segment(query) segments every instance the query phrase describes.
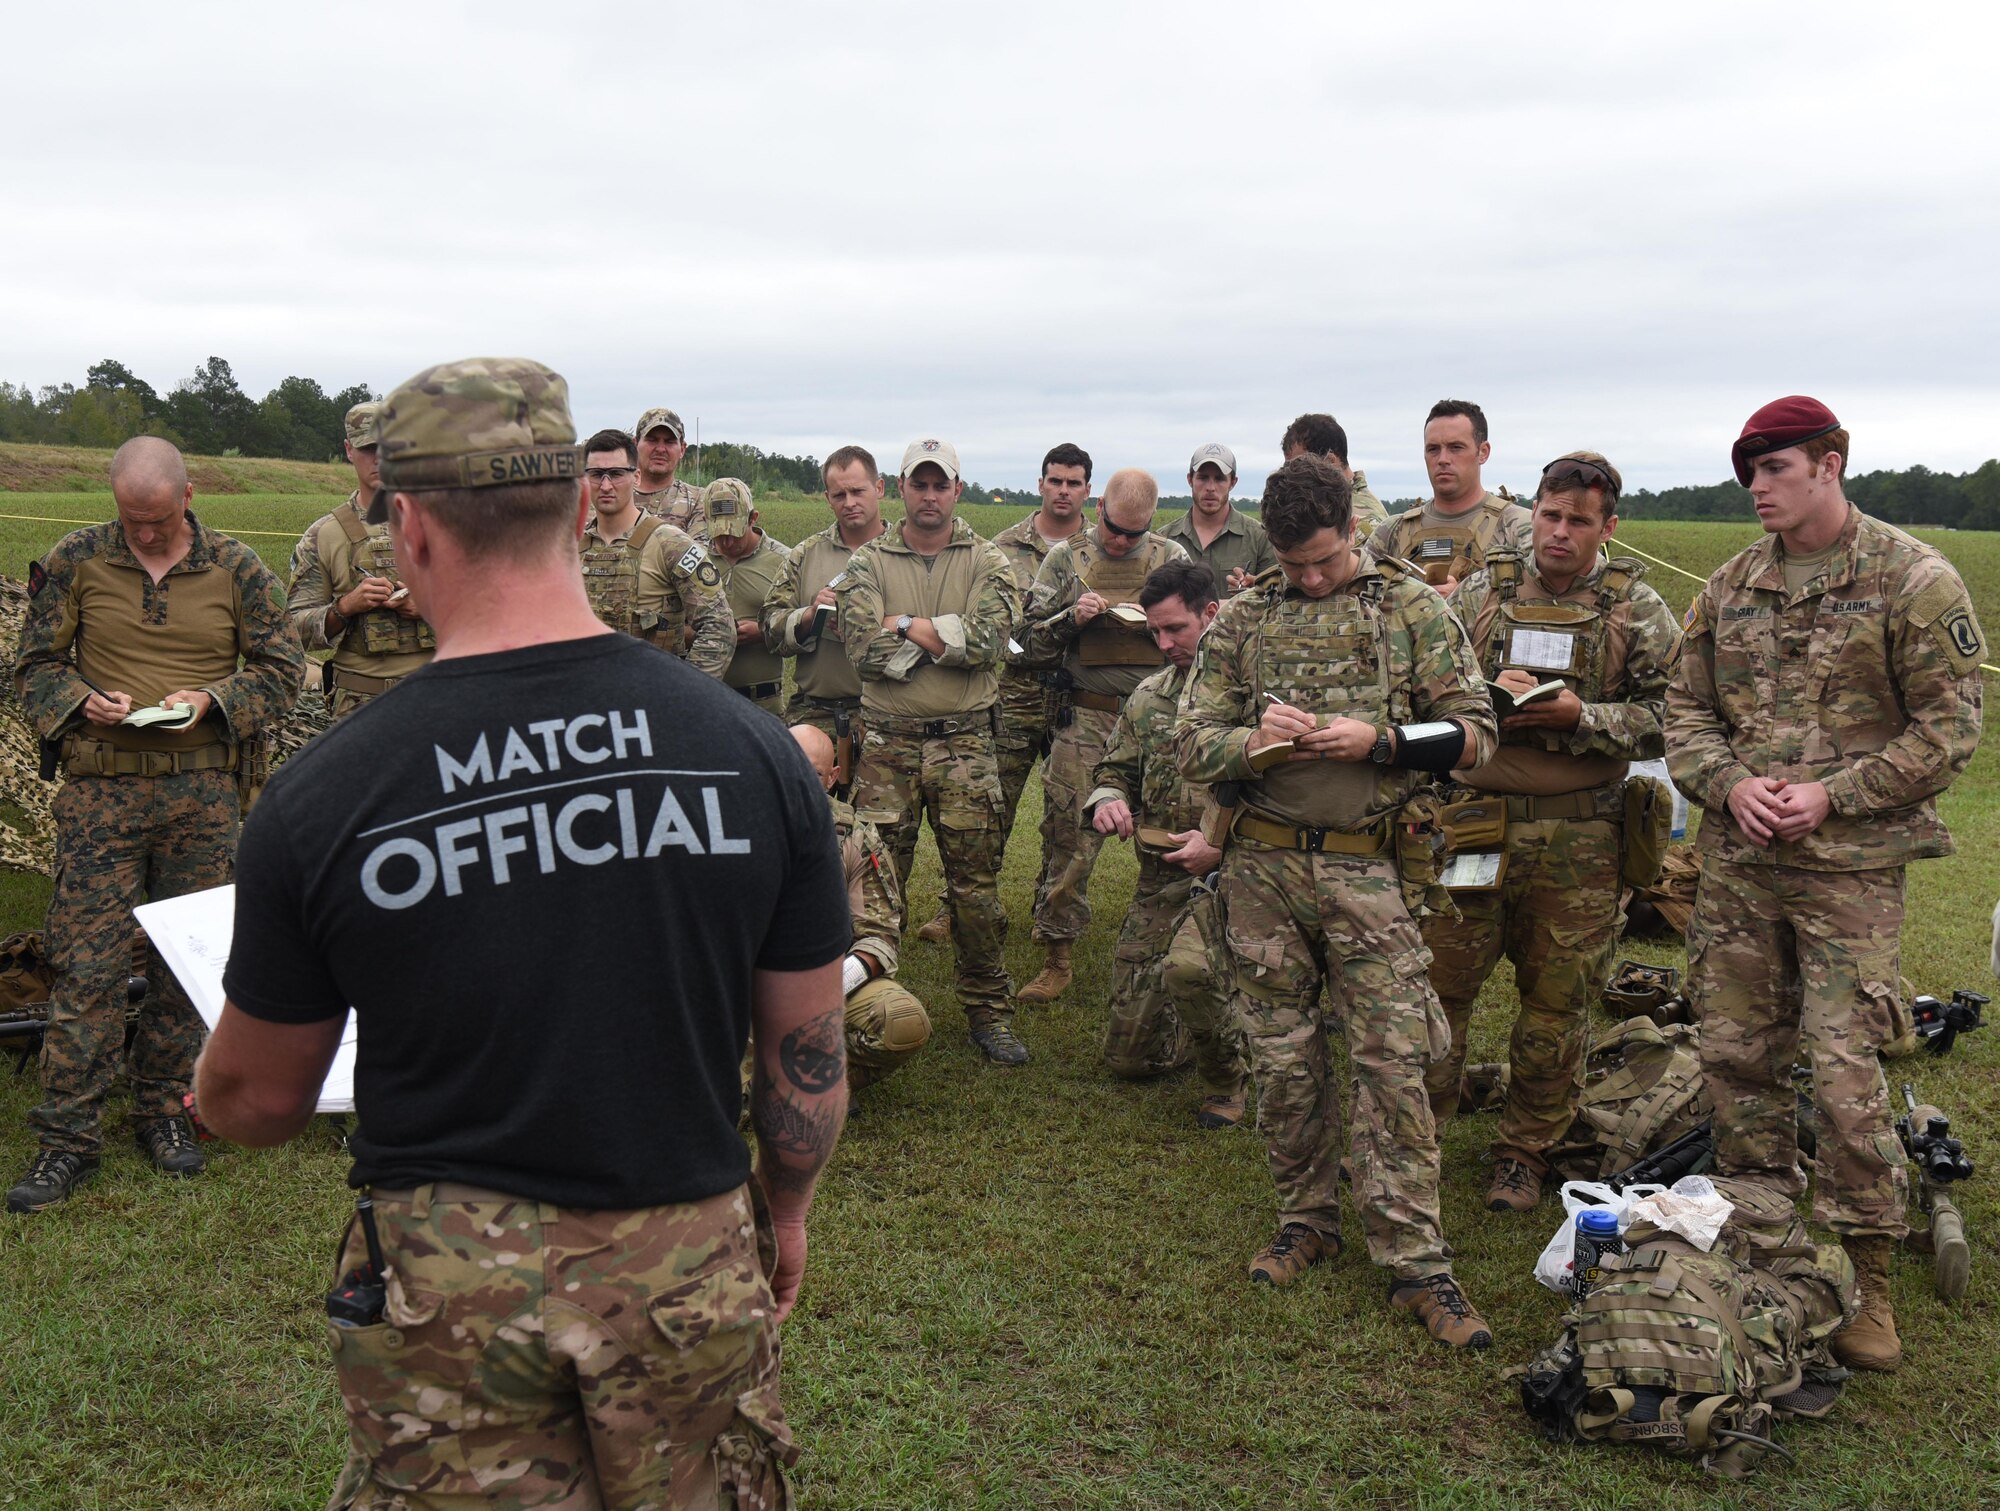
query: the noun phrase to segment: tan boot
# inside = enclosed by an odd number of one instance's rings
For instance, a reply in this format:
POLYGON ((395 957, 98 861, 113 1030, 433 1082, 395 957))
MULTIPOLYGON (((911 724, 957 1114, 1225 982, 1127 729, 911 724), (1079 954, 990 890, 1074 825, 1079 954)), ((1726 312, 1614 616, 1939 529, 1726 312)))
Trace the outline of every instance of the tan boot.
POLYGON ((941 910, 938 914, 916 931, 916 937, 927 942, 939 943, 947 941, 950 936, 950 916, 948 910, 941 910))
POLYGON ((1502 1152, 1496 1156, 1493 1175, 1487 1194, 1485 1204, 1488 1210, 1496 1212, 1524 1212, 1532 1210, 1542 1200, 1543 1176, 1536 1168, 1512 1153, 1502 1152))
POLYGON ((1046 944, 1045 964, 1040 974, 1017 994, 1017 999, 1023 1003, 1044 1004, 1054 1001, 1070 985, 1072 978, 1071 955, 1071 943, 1067 941, 1051 941, 1046 944))
POLYGON ((1446 1273, 1425 1277, 1394 1280, 1388 1298, 1392 1307, 1412 1312, 1425 1326, 1434 1339, 1455 1348, 1483 1349, 1491 1345, 1492 1337, 1490 1329, 1465 1296, 1453 1277, 1446 1273))
POLYGON ((1278 1287, 1289 1286, 1310 1267, 1340 1254, 1342 1240, 1336 1235, 1328 1235, 1302 1224, 1285 1224, 1276 1238, 1255 1256, 1249 1268, 1251 1281, 1278 1287))
POLYGON ((1889 1372, 1897 1369, 1903 1353, 1896 1329, 1889 1290, 1889 1263, 1894 1241, 1886 1236, 1844 1237, 1842 1246, 1854 1264, 1861 1295, 1861 1311, 1831 1338, 1832 1351, 1840 1363, 1850 1368, 1889 1372))

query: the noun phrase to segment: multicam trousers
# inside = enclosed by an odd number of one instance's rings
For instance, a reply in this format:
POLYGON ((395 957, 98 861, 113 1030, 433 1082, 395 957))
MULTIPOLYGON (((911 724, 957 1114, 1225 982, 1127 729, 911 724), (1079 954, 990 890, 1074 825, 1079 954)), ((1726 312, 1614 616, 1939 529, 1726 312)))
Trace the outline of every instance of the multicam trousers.
POLYGON ((1430 975, 1452 1029, 1451 1051, 1428 1069, 1426 1084, 1433 1113, 1442 1120, 1458 1108, 1472 1004, 1503 951, 1514 965, 1519 1004, 1510 1039, 1510 1077, 1494 1146, 1540 1166, 1544 1152, 1562 1140, 1576 1112, 1591 1009, 1600 998, 1619 928, 1619 827, 1606 819, 1513 821, 1508 828, 1506 868, 1500 888, 1454 892, 1461 920, 1432 915, 1422 923, 1423 937, 1434 957, 1430 975))
POLYGON ((1142 850, 1137 887, 1115 951, 1108 1022, 1103 1053, 1107 1070, 1126 1079, 1161 1074, 1194 1060, 1206 1091, 1225 1094, 1238 1088, 1245 1070, 1246 1049, 1231 1006, 1232 971, 1218 894, 1205 888, 1196 894, 1194 877, 1142 850))
POLYGON ((1089 883, 1103 839, 1087 821, 1081 804, 1093 787, 1092 775, 1107 746, 1117 720, 1117 713, 1073 707, 1071 722, 1056 732, 1043 777, 1042 860, 1034 904, 1033 938, 1042 942, 1072 942, 1085 932, 1090 920, 1089 883))
POLYGON ((57 975, 40 1062, 45 1099, 28 1117, 42 1146, 93 1155, 101 1148, 100 1113, 123 1056, 130 1081, 135 1122, 180 1115, 206 1029, 182 987, 148 945, 147 976, 150 985, 128 1053, 125 1045, 126 981, 131 965, 135 905, 224 884, 231 879, 239 824, 234 772, 211 770, 164 776, 69 777, 51 802, 55 833, 55 889, 47 914, 46 944, 57 975))
POLYGON ((1823 1123, 1816 1150, 1814 1219, 1842 1236, 1904 1236, 1908 1175, 1877 1050, 1901 1032, 1899 980, 1904 868, 1838 872, 1727 863, 1705 856, 1688 938, 1690 995, 1701 1025, 1701 1066, 1714 1106, 1719 1174, 1753 1178, 1796 1197, 1806 1187, 1798 1156, 1792 1065, 1803 1047, 1823 1123))
MULTIPOLYGON (((583 1211, 465 1188, 426 1185, 409 1192, 375 1192, 377 1222, 390 1276, 385 1320, 360 1328, 326 1327, 350 1428, 350 1457, 328 1511, 523 1511, 530 1507, 788 1507, 784 1469, 797 1458, 778 1398, 778 1335, 748 1186, 702 1201, 629 1211, 583 1211)), ((338 1266, 342 1277, 366 1259, 364 1239, 351 1227, 338 1266)))
POLYGON ((1004 833, 1011 838, 1018 804, 1036 761, 1042 756, 1044 742, 1049 738, 1049 692, 1035 673, 1009 670, 1002 673, 999 703, 999 726, 995 737, 1002 795, 1004 833))
POLYGON ((1004 845, 997 765, 992 735, 977 731, 933 739, 870 726, 866 731, 852 798, 857 814, 874 822, 894 857, 907 911, 911 906, 908 884, 920 823, 928 816, 940 851, 957 962, 956 987, 961 1003, 974 1024, 1013 1016, 1003 955, 1008 922, 999 898, 998 879, 1004 845))
POLYGON ((1276 850, 1239 837, 1225 855, 1223 893, 1227 941, 1235 962, 1236 1003, 1258 1089, 1258 1123, 1278 1192, 1281 1219, 1337 1236, 1341 1115, 1339 1081, 1330 1071, 1320 993, 1323 982, 1345 1030, 1354 1090, 1349 1146, 1355 1200, 1360 1206, 1370 1259, 1404 1278, 1449 1272, 1439 1213, 1439 1153, 1434 1122, 1424 1087, 1424 1069, 1449 1048, 1449 1026, 1426 977, 1430 956, 1404 904, 1395 865, 1388 859, 1276 850))
POLYGON ((880 1080, 922 1048, 932 1032, 929 1017, 920 1000, 891 977, 876 977, 859 985, 845 1000, 844 1031, 847 1055, 847 1079, 851 1092, 880 1080))

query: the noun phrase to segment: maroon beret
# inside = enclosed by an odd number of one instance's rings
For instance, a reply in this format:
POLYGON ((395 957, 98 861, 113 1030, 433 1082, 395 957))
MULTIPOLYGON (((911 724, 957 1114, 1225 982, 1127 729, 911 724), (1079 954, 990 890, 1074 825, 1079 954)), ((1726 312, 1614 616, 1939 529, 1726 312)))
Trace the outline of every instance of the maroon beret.
POLYGON ((1824 404, 1810 397, 1795 394, 1769 403, 1751 415, 1732 449, 1732 463, 1739 483, 1747 487, 1752 476, 1752 458, 1762 454, 1801 445, 1840 428, 1840 422, 1824 404))

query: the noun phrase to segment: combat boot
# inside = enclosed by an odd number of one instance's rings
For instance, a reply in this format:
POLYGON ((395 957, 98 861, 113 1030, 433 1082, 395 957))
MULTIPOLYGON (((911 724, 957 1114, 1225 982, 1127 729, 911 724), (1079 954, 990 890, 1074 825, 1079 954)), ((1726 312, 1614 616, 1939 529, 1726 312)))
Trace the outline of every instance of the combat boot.
POLYGON ((1231 1092, 1205 1094, 1197 1109, 1196 1120, 1199 1127, 1205 1130, 1224 1130, 1241 1125, 1246 1109, 1246 1088, 1240 1080, 1231 1092))
POLYGON ((38 1152, 22 1180, 7 1192, 6 1209, 14 1213, 35 1213, 69 1198, 81 1184, 99 1169, 100 1161, 97 1156, 80 1154, 75 1152, 42 1148, 38 1152))
POLYGON ((191 1178, 205 1171, 206 1161, 185 1118, 175 1116, 148 1120, 135 1125, 135 1142, 159 1173, 180 1178, 191 1178))
POLYGON ((989 1018, 972 1023, 969 1030, 969 1039, 989 1061, 997 1065, 1016 1066, 1026 1064, 1030 1058, 1028 1049, 1015 1034, 1011 1022, 1004 1018, 989 1018))
POLYGON ((1045 964, 1039 975, 1016 994, 1019 1001, 1043 1005, 1053 1001, 1071 984, 1072 976, 1070 941, 1049 941, 1046 946, 1045 964))
POLYGON ((941 943, 949 940, 951 925, 949 909, 941 909, 935 916, 916 931, 916 938, 933 943, 941 943))
POLYGON ((1303 1224, 1289 1223, 1283 1226, 1278 1236, 1254 1258, 1249 1267, 1251 1281, 1280 1288, 1291 1284, 1310 1267, 1325 1260, 1337 1257, 1341 1249, 1341 1241, 1338 1235, 1328 1235, 1303 1224))
POLYGON ((1393 1307, 1413 1313, 1426 1327, 1434 1339, 1455 1348, 1483 1349, 1491 1345, 1491 1330, 1478 1314, 1450 1274, 1393 1280, 1387 1297, 1393 1307))
POLYGON ((1488 1210, 1496 1212, 1526 1212, 1536 1207, 1541 1200, 1543 1185, 1542 1172, 1510 1152, 1501 1151, 1495 1158, 1494 1171, 1485 1201, 1488 1210))
POLYGON ((1887 1372, 1897 1370, 1903 1352, 1895 1324, 1889 1288, 1890 1256, 1894 1241, 1886 1236, 1848 1237, 1841 1244, 1854 1266, 1861 1296, 1861 1311, 1831 1337, 1831 1350, 1842 1366, 1887 1372))

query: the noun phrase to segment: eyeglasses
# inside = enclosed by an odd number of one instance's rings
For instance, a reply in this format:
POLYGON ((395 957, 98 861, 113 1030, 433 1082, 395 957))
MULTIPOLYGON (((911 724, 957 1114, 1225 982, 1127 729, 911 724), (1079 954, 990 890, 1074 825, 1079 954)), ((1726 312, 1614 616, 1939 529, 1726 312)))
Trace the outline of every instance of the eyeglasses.
POLYGON ((1597 464, 1577 458, 1559 458, 1543 468, 1542 479, 1545 486, 1576 482, 1587 488, 1601 488, 1607 499, 1615 500, 1619 495, 1619 484, 1605 469, 1597 464))
POLYGON ((585 468, 584 477, 593 482, 609 479, 614 480, 633 475, 637 469, 633 467, 620 467, 616 468, 585 468))
POLYGON ((1100 508, 1098 515, 1098 524, 1100 528, 1123 539, 1139 539, 1149 533, 1150 525, 1142 526, 1136 529, 1129 529, 1119 526, 1112 521, 1107 512, 1100 508))

